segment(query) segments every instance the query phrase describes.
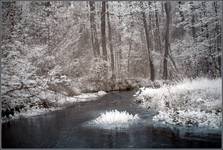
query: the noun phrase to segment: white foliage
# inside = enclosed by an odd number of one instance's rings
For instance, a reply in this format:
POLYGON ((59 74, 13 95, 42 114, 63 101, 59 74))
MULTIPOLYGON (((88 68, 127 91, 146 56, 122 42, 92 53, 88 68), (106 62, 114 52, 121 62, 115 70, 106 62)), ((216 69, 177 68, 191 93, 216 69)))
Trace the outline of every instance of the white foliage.
POLYGON ((153 121, 160 121, 164 123, 174 124, 186 126, 191 126, 208 127, 217 128, 221 127, 221 113, 216 114, 214 113, 207 113, 203 111, 200 112, 191 110, 192 111, 180 110, 176 112, 175 112, 172 110, 168 110, 167 112, 159 111, 159 114, 153 117, 153 121))
POLYGON ((98 91, 97 95, 98 94, 99 96, 103 96, 107 93, 104 91, 98 91))
POLYGON ((172 124, 186 125, 190 125, 203 126, 217 128, 221 126, 221 109, 222 103, 221 99, 222 95, 221 88, 222 90, 221 83, 221 78, 212 80, 204 78, 199 78, 195 80, 186 79, 174 85, 165 85, 160 88, 156 89, 152 88, 141 88, 142 93, 138 93, 137 99, 142 101, 142 105, 147 108, 151 108, 159 112, 159 114, 153 118, 155 122, 156 121, 160 121, 172 124))
POLYGON ((95 126, 100 128, 109 129, 114 129, 127 128, 135 123, 140 119, 137 114, 135 115, 129 113, 125 111, 111 110, 112 111, 107 111, 103 113, 101 113, 99 117, 94 120, 90 122, 89 121, 89 125, 95 126))

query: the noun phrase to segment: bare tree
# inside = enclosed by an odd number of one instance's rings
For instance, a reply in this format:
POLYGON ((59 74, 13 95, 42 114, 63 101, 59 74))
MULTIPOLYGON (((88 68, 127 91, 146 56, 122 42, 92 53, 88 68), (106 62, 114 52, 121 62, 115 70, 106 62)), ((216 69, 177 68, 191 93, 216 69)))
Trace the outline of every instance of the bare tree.
POLYGON ((103 59, 106 60, 107 60, 107 56, 106 41, 106 19, 105 21, 106 17, 106 2, 104 1, 102 1, 102 5, 101 16, 101 37, 102 49, 103 59))
POLYGON ((150 49, 150 41, 149 32, 147 26, 148 26, 147 24, 146 15, 143 9, 143 4, 141 1, 141 5, 142 11, 141 11, 143 23, 144 28, 146 37, 147 50, 149 59, 150 75, 150 80, 154 81, 155 77, 154 65, 152 59, 150 49))
MULTIPOLYGON (((217 52, 220 53, 221 53, 221 40, 222 42, 221 38, 220 25, 218 17, 219 14, 218 9, 218 2, 216 1, 217 2, 213 2, 215 13, 216 20, 215 23, 216 21, 215 30, 215 37, 217 37, 216 40, 216 45, 215 47, 217 52)), ((217 58, 216 67, 219 71, 219 75, 221 76, 221 55, 218 55, 217 58)))
POLYGON ((169 54, 169 49, 170 45, 169 40, 169 29, 170 19, 170 15, 171 7, 170 2, 166 2, 164 6, 165 7, 166 17, 166 23, 165 38, 165 47, 164 51, 163 64, 163 78, 165 81, 168 77, 167 61, 167 58, 169 54))
POLYGON ((155 5, 155 19, 156 31, 154 32, 156 32, 157 46, 159 52, 163 51, 161 50, 162 48, 161 43, 160 30, 159 23, 159 19, 158 15, 159 17, 158 10, 156 4, 155 5))
MULTIPOLYGON (((129 45, 128 55, 127 62, 127 67, 128 77, 130 77, 130 62, 131 56, 132 46, 132 42, 133 30, 131 30, 131 32, 130 37, 128 41, 129 45)), ((129 5, 131 20, 130 22, 131 26, 130 27, 134 26, 133 19, 133 15, 132 11, 133 7, 132 8, 133 4, 132 6, 131 1, 129 1, 129 5)))
POLYGON ((112 75, 112 79, 115 79, 115 70, 114 59, 114 55, 112 41, 112 35, 111 31, 112 33, 111 29, 110 18, 109 8, 109 4, 107 2, 107 18, 108 32, 108 38, 110 51, 111 57, 111 65, 112 75))
POLYGON ((93 1, 89 1, 90 9, 90 18, 91 34, 91 38, 92 46, 94 54, 96 57, 100 56, 100 52, 98 40, 97 36, 97 32, 95 18, 95 2, 93 1))

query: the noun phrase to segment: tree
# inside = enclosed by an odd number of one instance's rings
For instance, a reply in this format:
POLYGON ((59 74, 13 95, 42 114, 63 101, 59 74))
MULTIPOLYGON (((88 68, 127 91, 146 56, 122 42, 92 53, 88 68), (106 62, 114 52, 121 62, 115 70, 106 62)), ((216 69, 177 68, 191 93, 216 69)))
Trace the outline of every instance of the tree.
POLYGON ((102 49, 103 59, 106 60, 107 60, 107 56, 106 41, 106 19, 105 21, 106 17, 106 2, 104 1, 102 1, 102 5, 101 16, 101 39, 102 49))
POLYGON ((215 22, 216 25, 215 26, 215 30, 214 34, 215 32, 216 42, 216 47, 215 45, 216 50, 218 53, 217 60, 217 62, 216 67, 218 71, 219 69, 219 74, 221 77, 221 70, 222 72, 221 63, 221 54, 220 56, 221 50, 222 45, 221 47, 221 41, 222 41, 221 39, 220 26, 221 28, 218 17, 219 14, 218 9, 218 5, 217 1, 215 2, 213 2, 215 14, 215 19, 216 17, 215 22))
POLYGON ((111 57, 111 65, 112 75, 112 79, 115 79, 115 70, 114 59, 114 55, 112 41, 112 35, 111 31, 112 33, 111 29, 110 18, 109 8, 109 4, 107 2, 107 18, 108 32, 108 38, 110 51, 111 57))
POLYGON ((150 75, 150 80, 153 81, 154 81, 155 77, 154 65, 152 59, 150 49, 150 41, 149 32, 147 26, 148 26, 147 24, 146 15, 143 9, 143 3, 141 3, 141 5, 142 11, 141 11, 143 23, 144 28, 146 37, 147 50, 149 59, 150 75))
POLYGON ((98 40, 97 36, 97 32, 95 18, 95 2, 93 1, 89 1, 90 9, 90 20, 91 34, 91 38, 92 46, 94 54, 95 58, 96 57, 100 56, 100 52, 98 40))
POLYGON ((167 58, 169 54, 169 49, 170 45, 169 40, 169 29, 170 19, 170 15, 171 7, 170 2, 166 2, 164 6, 165 7, 166 17, 166 23, 165 38, 165 46, 164 50, 163 65, 163 78, 165 81, 168 77, 167 61, 167 58))
POLYGON ((133 46, 132 47, 133 43, 133 38, 132 40, 134 29, 131 28, 134 27, 134 21, 133 14, 132 9, 133 11, 133 6, 131 2, 132 1, 129 1, 129 5, 130 15, 130 27, 131 31, 130 36, 128 40, 129 47, 128 51, 127 64, 127 68, 128 76, 129 78, 131 74, 130 73, 130 69, 131 55, 132 48, 133 46))
POLYGON ((155 18, 156 32, 157 47, 157 48, 159 52, 163 51, 160 49, 162 49, 161 40, 160 33, 159 20, 158 15, 159 17, 158 10, 156 4, 155 5, 155 18))

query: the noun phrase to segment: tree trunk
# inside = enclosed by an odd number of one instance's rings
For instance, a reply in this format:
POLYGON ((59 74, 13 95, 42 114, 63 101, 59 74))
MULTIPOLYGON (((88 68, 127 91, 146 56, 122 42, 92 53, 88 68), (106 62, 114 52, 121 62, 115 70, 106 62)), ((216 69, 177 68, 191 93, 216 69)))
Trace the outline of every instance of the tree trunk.
MULTIPOLYGON (((121 48, 122 50, 122 42, 121 29, 119 30, 118 28, 119 32, 117 36, 118 40, 119 41, 117 45, 119 46, 117 46, 116 57, 116 78, 119 79, 121 78, 122 71, 121 69, 122 65, 121 60, 122 62, 122 56, 121 58, 122 53, 121 48)), ((121 13, 119 10, 118 15, 118 24, 121 24, 121 13)), ((121 3, 119 0, 118 4, 118 8, 121 9, 121 3)))
POLYGON ((115 79, 115 70, 114 59, 114 55, 112 41, 112 34, 110 21, 109 6, 107 2, 107 17, 108 31, 108 35, 109 45, 111 57, 111 65, 112 75, 112 79, 115 79))
POLYGON ((160 49, 162 49, 161 42, 160 32, 159 23, 158 13, 158 9, 157 8, 155 4, 155 17, 156 29, 157 43, 157 47, 159 52, 163 51, 160 49))
POLYGON ((216 36, 215 34, 216 40, 216 50, 215 50, 218 54, 216 64, 217 62, 216 67, 219 71, 219 76, 221 76, 221 40, 222 42, 221 38, 220 25, 218 18, 218 11, 217 9, 218 5, 217 0, 216 2, 212 2, 214 3, 214 7, 216 20, 215 30, 216 34, 215 32, 216 36))
POLYGON ((104 1, 102 1, 102 5, 101 18, 101 35, 102 49, 103 59, 106 60, 107 60, 107 56, 106 41, 106 19, 105 21, 106 13, 106 2, 104 1))
MULTIPOLYGON (((149 32, 147 26, 146 16, 144 11, 143 9, 141 13, 142 15, 143 23, 146 37, 147 49, 149 60, 150 74, 150 80, 153 81, 154 81, 155 75, 154 71, 154 67, 150 51, 150 47, 149 32)), ((141 6, 143 7, 143 5, 141 2, 141 6)))
MULTIPOLYGON (((130 62, 131 57, 132 45, 132 40, 133 32, 135 31, 131 30, 131 32, 130 37, 128 43, 129 41, 129 48, 127 62, 127 66, 128 78, 132 77, 131 76, 130 71, 130 64, 131 60, 130 62)), ((129 1, 129 6, 131 18, 130 25, 131 23, 130 28, 132 27, 134 23, 133 24, 134 17, 133 19, 133 14, 131 10, 133 9, 132 6, 131 1, 129 1)))
POLYGON ((163 18, 164 16, 164 2, 162 0, 161 5, 161 14, 163 18))
POLYGON ((169 39, 169 29, 170 13, 171 9, 170 2, 166 2, 165 4, 166 20, 166 24, 165 39, 165 48, 164 52, 163 65, 163 78, 165 81, 168 77, 167 62, 167 58, 169 54, 169 46, 170 48, 169 39))
MULTIPOLYGON (((128 56, 127 61, 128 59, 127 63, 127 67, 128 77, 130 77, 130 62, 131 54, 132 46, 132 42, 130 38, 129 43, 129 47, 128 56)), ((131 36, 129 37, 132 37, 133 32, 131 32, 131 36)))
POLYGON ((97 32, 95 18, 95 2, 93 1, 89 1, 90 9, 90 19, 91 35, 91 39, 93 51, 95 57, 99 57, 100 55, 99 42, 98 44, 97 32))

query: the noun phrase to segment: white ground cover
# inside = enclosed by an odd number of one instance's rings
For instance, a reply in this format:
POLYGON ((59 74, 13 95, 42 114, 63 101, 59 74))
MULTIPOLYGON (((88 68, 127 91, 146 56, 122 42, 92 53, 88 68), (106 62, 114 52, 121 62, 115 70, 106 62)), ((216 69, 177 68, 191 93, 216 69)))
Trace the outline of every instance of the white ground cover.
POLYGON ((94 93, 83 93, 79 95, 70 97, 68 96, 62 95, 64 94, 57 93, 50 91, 42 93, 41 97, 45 97, 43 98, 48 99, 49 102, 53 103, 57 106, 63 106, 67 104, 70 104, 80 102, 84 102, 88 101, 97 100, 98 98, 103 96, 107 94, 106 92, 102 91, 101 91, 94 93))
POLYGON ((159 121, 163 123, 167 123, 172 124, 186 126, 195 126, 213 128, 220 128, 222 123, 222 82, 221 78, 215 79, 198 78, 193 80, 186 79, 173 85, 164 85, 160 88, 141 88, 135 95, 137 101, 141 101, 142 106, 146 108, 154 110, 159 113, 153 117, 153 121, 159 121))
POLYGON ((15 112, 14 116, 10 115, 10 117, 9 118, 5 117, 1 119, 3 120, 1 121, 6 122, 13 119, 24 118, 41 115, 49 112, 54 111, 61 109, 63 109, 66 105, 70 104, 74 104, 80 102, 84 102, 89 101, 96 100, 101 97, 107 94, 106 92, 102 91, 101 91, 94 93, 84 93, 77 96, 70 97, 57 93, 51 91, 47 91, 39 95, 42 96, 40 97, 47 99, 50 103, 54 103, 54 107, 46 108, 40 108, 36 106, 32 107, 29 107, 27 104, 24 110, 23 108, 20 112, 15 112))
POLYGON ((100 116, 93 120, 89 122, 88 123, 89 126, 91 126, 106 129, 116 129, 127 128, 135 123, 137 123, 140 118, 139 118, 137 114, 134 115, 129 113, 125 111, 111 110, 112 111, 107 111, 103 113, 100 114, 100 116))

